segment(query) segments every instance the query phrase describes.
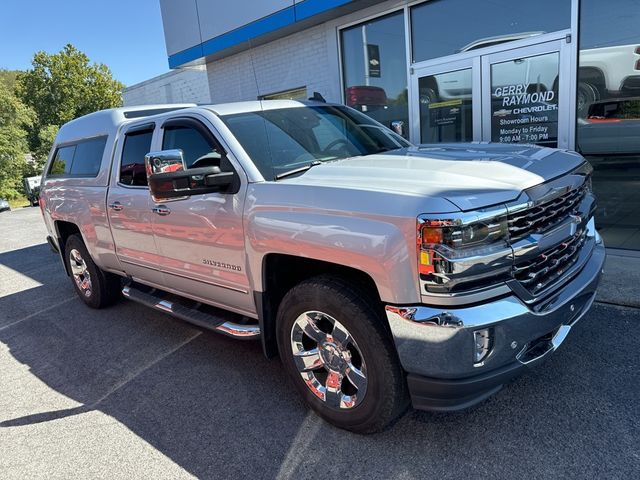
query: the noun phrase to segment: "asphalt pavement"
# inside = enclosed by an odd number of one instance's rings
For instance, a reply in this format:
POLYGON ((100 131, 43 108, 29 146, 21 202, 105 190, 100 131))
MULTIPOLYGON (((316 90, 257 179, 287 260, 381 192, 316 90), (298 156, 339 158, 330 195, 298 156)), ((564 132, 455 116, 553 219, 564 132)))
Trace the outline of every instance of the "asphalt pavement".
POLYGON ((39 208, 27 208, 0 214, 0 478, 66 478, 380 478, 384 479, 477 478, 615 478, 640 478, 640 353, 640 309, 596 303, 558 352, 541 367, 520 378, 471 411, 445 415, 411 411, 381 435, 360 436, 331 427, 307 410, 289 385, 278 360, 265 360, 258 342, 242 342, 211 333, 125 300, 111 308, 99 311, 88 309, 76 296, 57 256, 49 250, 39 208))

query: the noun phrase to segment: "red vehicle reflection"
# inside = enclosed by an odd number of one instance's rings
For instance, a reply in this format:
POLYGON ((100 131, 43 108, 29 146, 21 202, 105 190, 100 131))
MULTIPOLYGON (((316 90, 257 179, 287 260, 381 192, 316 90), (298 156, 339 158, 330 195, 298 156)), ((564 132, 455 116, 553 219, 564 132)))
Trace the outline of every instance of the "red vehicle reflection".
POLYGON ((353 86, 346 89, 346 102, 348 106, 359 110, 365 112, 382 108, 387 107, 387 96, 385 91, 383 88, 374 86, 353 86))

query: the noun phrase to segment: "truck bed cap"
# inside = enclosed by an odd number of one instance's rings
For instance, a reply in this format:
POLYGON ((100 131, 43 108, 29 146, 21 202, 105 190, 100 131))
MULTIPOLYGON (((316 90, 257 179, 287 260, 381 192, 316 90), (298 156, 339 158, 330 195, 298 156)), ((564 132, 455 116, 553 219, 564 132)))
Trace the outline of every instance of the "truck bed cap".
POLYGON ((187 108, 197 106, 194 104, 159 104, 157 105, 150 105, 123 107, 98 111, 76 119, 62 126, 60 129, 56 139, 56 144, 65 143, 70 141, 102 135, 110 135, 115 132, 120 125, 126 121, 155 115, 178 109, 187 108))

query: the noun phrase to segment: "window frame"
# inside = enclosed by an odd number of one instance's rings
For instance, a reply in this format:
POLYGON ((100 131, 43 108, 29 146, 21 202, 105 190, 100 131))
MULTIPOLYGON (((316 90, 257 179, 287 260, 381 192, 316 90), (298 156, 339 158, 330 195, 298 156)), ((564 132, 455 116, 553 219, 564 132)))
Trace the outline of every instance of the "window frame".
POLYGON ((344 69, 344 47, 342 37, 342 32, 350 28, 388 16, 402 12, 403 13, 405 41, 405 53, 407 61, 407 81, 409 84, 409 67, 412 63, 412 54, 411 35, 408 34, 407 30, 410 20, 410 8, 415 5, 422 3, 426 3, 431 0, 419 0, 400 6, 394 6, 377 13, 341 25, 336 28, 338 52, 338 60, 341 104, 346 104, 344 69))
POLYGON ((146 132, 150 132, 152 136, 150 146, 151 152, 153 149, 153 143, 155 134, 156 126, 155 122, 150 122, 133 126, 122 133, 121 137, 122 141, 122 146, 117 150, 119 157, 117 164, 117 172, 116 183, 119 187, 133 189, 144 189, 149 190, 148 185, 129 185, 121 182, 120 176, 121 172, 123 155, 126 142, 127 135, 132 134, 146 132))
POLYGON ((384 9, 379 12, 340 25, 336 27, 336 31, 337 51, 338 55, 337 60, 339 76, 340 100, 341 104, 347 106, 346 95, 344 51, 343 38, 343 31, 370 22, 380 20, 386 17, 401 13, 403 18, 403 26, 405 41, 405 72, 407 84, 407 133, 410 135, 405 139, 411 142, 415 139, 411 138, 412 126, 411 99, 411 75, 413 70, 412 43, 412 35, 410 34, 411 22, 411 8, 416 5, 428 2, 432 0, 416 0, 408 1, 405 5, 399 6, 394 6, 384 9))
POLYGON ((56 145, 54 152, 51 158, 51 161, 47 167, 46 172, 45 179, 56 179, 79 178, 85 178, 92 179, 98 177, 102 169, 102 162, 103 162, 109 136, 108 133, 94 136, 72 141, 63 142, 56 145), (56 157, 59 151, 63 148, 71 147, 72 146, 77 148, 78 145, 102 139, 106 141, 102 153, 100 164, 100 166, 94 175, 80 174, 72 174, 71 171, 75 162, 75 155, 77 150, 74 150, 74 154, 69 169, 69 173, 59 174, 52 174, 51 171, 55 162, 56 157))
POLYGON ((182 116, 180 117, 173 117, 168 119, 163 122, 160 128, 160 136, 159 140, 160 148, 164 149, 165 133, 167 128, 190 128, 195 130, 202 135, 204 139, 212 143, 220 151, 221 157, 226 157, 233 171, 237 173, 236 169, 229 160, 229 153, 222 143, 210 129, 205 124, 205 123, 193 117, 182 116))

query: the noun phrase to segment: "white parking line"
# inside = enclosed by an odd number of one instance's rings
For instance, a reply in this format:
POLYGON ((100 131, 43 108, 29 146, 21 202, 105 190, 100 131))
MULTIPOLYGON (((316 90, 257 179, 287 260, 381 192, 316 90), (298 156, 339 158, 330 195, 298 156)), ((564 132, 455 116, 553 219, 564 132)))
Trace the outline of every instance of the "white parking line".
POLYGON ((9 324, 0 327, 0 331, 4 330, 17 324, 27 320, 33 317, 58 307, 76 299, 75 294, 74 296, 66 299, 62 301, 43 309, 39 310, 9 324))
POLYGON ((154 359, 153 361, 135 371, 119 382, 107 393, 96 400, 88 404, 85 404, 87 408, 93 409, 100 403, 117 391, 136 378, 141 374, 150 368, 171 355, 189 343, 203 333, 202 331, 197 331, 190 337, 186 339, 167 352, 154 359))

